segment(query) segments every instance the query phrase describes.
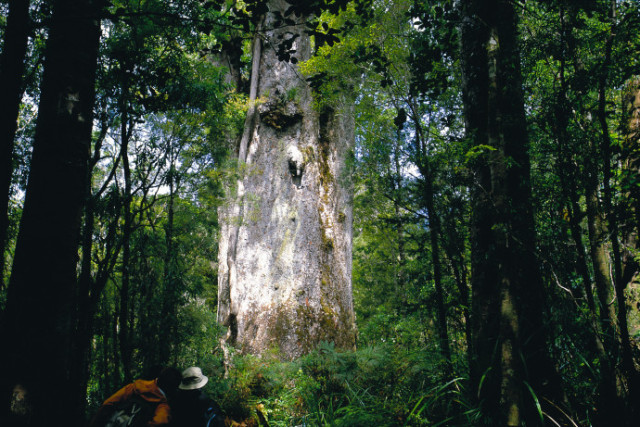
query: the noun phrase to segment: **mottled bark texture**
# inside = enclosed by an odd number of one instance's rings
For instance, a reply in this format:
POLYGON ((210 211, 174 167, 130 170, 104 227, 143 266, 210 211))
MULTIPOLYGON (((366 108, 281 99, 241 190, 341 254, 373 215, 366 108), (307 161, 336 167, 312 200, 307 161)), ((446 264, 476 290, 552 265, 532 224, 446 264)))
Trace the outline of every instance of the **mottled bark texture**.
MULTIPOLYGON (((309 37, 303 33, 303 25, 274 29, 274 11, 284 12, 288 6, 284 1, 271 1, 254 46, 251 98, 258 100, 248 113, 244 135, 238 150, 239 178, 226 206, 221 211, 222 222, 219 251, 219 298, 218 321, 229 328, 224 343, 246 353, 258 354, 275 348, 285 360, 310 352, 319 341, 334 342, 338 348, 353 348, 355 344, 355 327, 351 283, 352 230, 352 196, 346 161, 354 139, 354 122, 350 103, 320 110, 313 106, 313 94, 295 65, 278 59, 277 47, 280 42, 295 36, 293 56, 300 61, 309 58, 311 51, 309 37)), ((305 17, 295 17, 301 24, 305 17)))
MULTIPOLYGON (((630 220, 630 226, 624 230, 628 239, 637 243, 640 232, 640 188, 633 184, 640 174, 640 77, 636 76, 628 82, 624 100, 627 114, 627 125, 626 134, 622 151, 622 159, 625 181, 628 185, 629 190, 626 195, 630 200, 630 205, 632 220, 630 220)), ((628 271, 625 275, 629 281, 628 271)))

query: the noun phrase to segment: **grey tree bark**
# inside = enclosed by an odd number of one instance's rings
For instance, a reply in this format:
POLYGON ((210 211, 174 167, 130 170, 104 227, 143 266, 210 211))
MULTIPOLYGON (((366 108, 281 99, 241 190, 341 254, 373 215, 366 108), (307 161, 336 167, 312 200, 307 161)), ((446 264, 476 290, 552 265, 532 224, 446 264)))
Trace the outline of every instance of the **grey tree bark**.
POLYGON ((301 62, 311 56, 310 38, 304 32, 303 17, 294 17, 301 25, 274 29, 274 11, 284 12, 289 4, 280 0, 269 1, 269 10, 259 27, 255 41, 250 97, 253 104, 247 115, 244 133, 238 149, 238 181, 221 212, 221 231, 219 247, 219 296, 218 321, 229 328, 224 343, 246 353, 259 354, 270 349, 278 350, 282 358, 290 359, 311 351, 319 341, 334 342, 337 348, 354 348, 356 335, 351 283, 352 232, 352 196, 346 161, 354 141, 354 122, 351 105, 347 100, 341 106, 314 108, 314 95, 295 65, 278 59, 277 51, 280 41, 293 38, 294 57, 301 62))

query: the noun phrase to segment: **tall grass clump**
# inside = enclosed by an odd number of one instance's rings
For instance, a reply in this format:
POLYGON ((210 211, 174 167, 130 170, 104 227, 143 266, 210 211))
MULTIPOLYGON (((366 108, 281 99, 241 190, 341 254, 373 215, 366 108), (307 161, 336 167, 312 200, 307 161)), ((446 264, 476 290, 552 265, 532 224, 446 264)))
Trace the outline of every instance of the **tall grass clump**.
POLYGON ((389 345, 368 346, 355 351, 339 351, 330 343, 321 343, 313 352, 295 361, 282 363, 275 354, 257 356, 235 356, 226 378, 216 383, 216 397, 227 414, 237 421, 243 420, 249 425, 262 425, 266 421, 272 426, 330 426, 334 427, 381 426, 456 426, 475 425, 478 411, 468 403, 465 387, 468 381, 463 377, 444 378, 438 354, 421 350, 410 351, 389 345))

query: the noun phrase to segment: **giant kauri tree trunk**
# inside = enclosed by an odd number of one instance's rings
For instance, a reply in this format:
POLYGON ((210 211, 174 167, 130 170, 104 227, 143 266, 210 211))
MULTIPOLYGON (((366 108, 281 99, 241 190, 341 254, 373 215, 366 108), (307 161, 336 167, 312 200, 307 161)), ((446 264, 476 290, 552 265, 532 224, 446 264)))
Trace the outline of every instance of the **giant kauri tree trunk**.
MULTIPOLYGON (((354 141, 354 121, 348 101, 343 105, 318 109, 313 107, 314 95, 294 63, 280 60, 277 53, 282 42, 288 40, 293 56, 299 61, 310 58, 310 37, 303 32, 304 25, 286 26, 274 30, 275 10, 284 13, 289 5, 281 0, 268 1, 269 12, 260 23, 254 43, 250 98, 255 102, 248 112, 243 136, 238 149, 238 179, 228 204, 221 212, 222 224, 219 251, 219 297, 218 320, 229 329, 224 342, 244 352, 257 354, 270 349, 277 349, 283 358, 292 358, 307 352, 321 341, 333 342, 339 348, 354 348, 355 332, 351 285, 352 217, 351 195, 345 160, 354 141)), ((300 23, 306 18, 290 15, 300 23)))

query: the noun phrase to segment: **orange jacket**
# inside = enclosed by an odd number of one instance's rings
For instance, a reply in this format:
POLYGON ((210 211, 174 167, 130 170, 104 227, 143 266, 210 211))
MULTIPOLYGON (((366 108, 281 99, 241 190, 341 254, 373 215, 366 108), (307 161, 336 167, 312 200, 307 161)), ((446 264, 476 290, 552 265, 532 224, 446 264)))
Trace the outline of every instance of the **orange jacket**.
POLYGON ((158 386, 155 380, 136 380, 119 390, 105 401, 98 412, 102 413, 108 408, 119 402, 125 401, 136 395, 149 402, 157 404, 153 419, 149 421, 148 426, 159 426, 168 425, 171 418, 170 409, 165 396, 158 386))

